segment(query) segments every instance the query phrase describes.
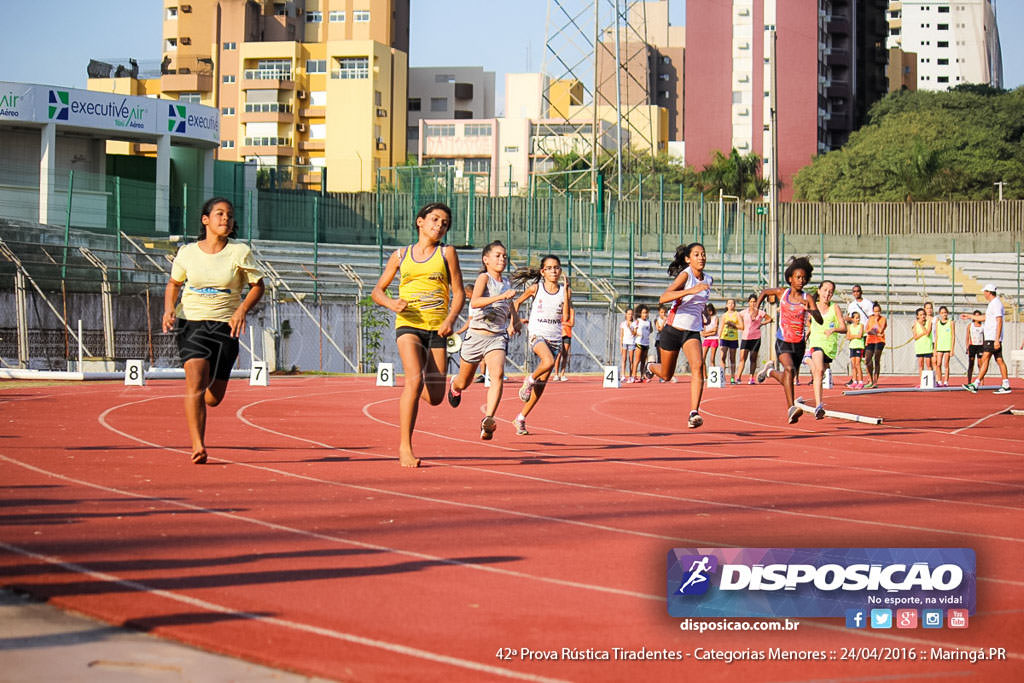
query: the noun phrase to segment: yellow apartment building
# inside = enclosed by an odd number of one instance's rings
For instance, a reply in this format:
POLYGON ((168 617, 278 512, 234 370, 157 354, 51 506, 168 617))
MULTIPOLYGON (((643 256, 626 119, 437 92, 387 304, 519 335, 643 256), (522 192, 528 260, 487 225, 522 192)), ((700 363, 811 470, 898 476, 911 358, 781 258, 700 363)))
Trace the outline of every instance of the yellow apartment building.
MULTIPOLYGON (((274 169, 278 179, 306 189, 321 189, 325 178, 327 191, 368 191, 375 186, 377 168, 399 165, 405 160, 408 59, 409 0, 165 0, 163 10, 163 45, 159 85, 120 86, 91 79, 89 89, 140 88, 148 94, 216 107, 221 113, 221 144, 217 159, 254 163, 261 169, 274 169)), ((143 154, 151 150, 137 144, 132 150, 143 154)))

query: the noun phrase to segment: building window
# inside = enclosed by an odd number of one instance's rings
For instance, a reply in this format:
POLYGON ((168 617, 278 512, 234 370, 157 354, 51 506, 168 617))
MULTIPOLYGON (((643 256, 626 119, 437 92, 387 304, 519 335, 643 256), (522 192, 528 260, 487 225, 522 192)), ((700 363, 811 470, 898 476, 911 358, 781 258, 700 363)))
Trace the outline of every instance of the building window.
POLYGON ((168 7, 166 11, 166 20, 173 20, 177 19, 178 15, 178 7, 168 7))
POLYGON ((221 148, 226 149, 233 149, 235 146, 235 140, 221 140, 221 148))
POLYGON ((221 114, 224 116, 231 116, 235 115, 236 111, 234 107, 223 107, 221 110, 221 114))
POLYGON ((308 10, 306 13, 306 23, 322 23, 323 19, 322 12, 319 10, 308 10))
POLYGON ((353 11, 353 21, 356 23, 365 23, 370 22, 370 11, 366 10, 362 11, 353 11))
POLYGON ((950 11, 950 7, 948 6, 939 6, 937 9, 938 13, 949 13, 950 11))
POLYGON ((180 102, 200 104, 201 100, 201 94, 198 92, 183 92, 179 94, 178 101, 180 102))
POLYGON ((949 77, 947 76, 938 76, 936 80, 940 83, 948 83, 949 81, 949 77))
POLYGON ((455 124, 443 124, 441 125, 424 125, 424 133, 425 137, 455 137, 455 124))
POLYGON ((292 80, 292 65, 291 60, 285 59, 262 59, 257 61, 257 67, 254 69, 245 69, 245 79, 258 80, 292 80))
POLYGON ((448 101, 447 97, 430 97, 430 112, 444 112, 448 110, 448 101))
POLYGON ((165 42, 165 51, 171 51, 176 50, 177 46, 177 38, 168 38, 165 42))
POLYGON ((491 136, 492 132, 492 125, 488 123, 486 124, 464 124, 464 135, 468 137, 477 136, 491 136))
POLYGON ((382 106, 382 93, 379 91, 375 91, 374 98, 375 106, 379 107, 382 106))
POLYGON ((436 166, 440 166, 446 168, 454 168, 455 164, 455 158, 433 158, 429 160, 427 165, 436 166))
POLYGON ((489 174, 491 169, 491 158, 466 158, 463 163, 463 169, 464 173, 483 174, 489 174))
POLYGON ((937 47, 940 48, 948 48, 949 46, 949 42, 947 41, 937 41, 937 47))
POLYGON ((223 83, 227 84, 231 84, 236 82, 236 78, 234 74, 223 75, 223 83))
POLYGON ((287 6, 283 3, 274 3, 274 16, 287 16, 287 6))
POLYGON ((450 83, 455 81, 455 74, 436 74, 434 78, 435 83, 450 83))
POLYGON ((949 59, 947 58, 941 58, 937 59, 937 64, 940 65, 948 65, 949 63, 949 59))
POLYGON ((504 148, 504 152, 507 153, 518 153, 519 151, 519 147, 517 146, 505 146, 504 148))
POLYGON ((237 42, 223 42, 223 49, 226 51, 232 51, 237 50, 237 42))
POLYGON ((940 30, 949 30, 949 24, 937 24, 937 29, 940 30))
POLYGON ((290 104, 274 102, 254 102, 250 103, 246 103, 244 110, 247 113, 292 113, 292 107, 290 104))
POLYGON ((331 76, 332 79, 369 79, 369 57, 341 57, 336 59, 337 68, 332 71, 331 76))
POLYGON ((306 68, 307 74, 322 73, 326 73, 327 60, 306 60, 306 68))
POLYGON ((421 111, 421 98, 409 98, 408 103, 408 111, 421 111))
POLYGON ((345 11, 329 11, 329 22, 334 23, 340 23, 345 21, 345 11))

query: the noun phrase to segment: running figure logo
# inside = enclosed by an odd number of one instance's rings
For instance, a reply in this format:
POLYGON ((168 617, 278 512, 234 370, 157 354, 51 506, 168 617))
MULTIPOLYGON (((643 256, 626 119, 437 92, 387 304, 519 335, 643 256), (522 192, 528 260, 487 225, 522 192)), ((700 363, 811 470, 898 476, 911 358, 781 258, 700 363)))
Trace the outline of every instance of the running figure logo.
POLYGON ((680 558, 680 565, 689 567, 684 575, 684 579, 677 592, 683 595, 701 595, 707 592, 710 585, 709 575, 716 571, 718 563, 717 558, 712 555, 692 555, 680 558))

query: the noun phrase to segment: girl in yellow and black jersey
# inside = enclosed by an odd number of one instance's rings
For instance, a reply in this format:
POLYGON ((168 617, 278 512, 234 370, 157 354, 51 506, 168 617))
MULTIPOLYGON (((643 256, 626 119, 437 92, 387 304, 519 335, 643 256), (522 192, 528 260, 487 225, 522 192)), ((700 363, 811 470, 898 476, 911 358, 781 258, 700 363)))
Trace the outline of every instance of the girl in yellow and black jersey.
POLYGON ((441 242, 451 223, 451 209, 443 203, 429 203, 418 212, 416 220, 419 236, 415 244, 397 250, 390 257, 372 293, 373 302, 396 312, 396 333, 398 350, 404 370, 405 382, 400 401, 400 435, 399 456, 402 467, 418 467, 421 461, 414 456, 411 442, 420 396, 431 405, 439 405, 444 398, 446 379, 446 338, 452 334, 454 321, 464 303, 465 295, 459 263, 454 248, 441 242), (386 291, 397 274, 399 278, 398 298, 391 298, 386 291))

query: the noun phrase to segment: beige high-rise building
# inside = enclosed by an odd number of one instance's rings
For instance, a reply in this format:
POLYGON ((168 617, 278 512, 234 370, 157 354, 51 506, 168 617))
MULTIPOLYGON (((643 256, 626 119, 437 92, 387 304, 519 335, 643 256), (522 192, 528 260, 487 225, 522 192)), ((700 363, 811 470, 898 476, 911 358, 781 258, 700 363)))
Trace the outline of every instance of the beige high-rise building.
POLYGON ((401 164, 405 158, 409 19, 409 0, 164 0, 162 71, 159 88, 163 97, 202 103, 221 111, 221 160, 251 162, 302 188, 320 189, 325 178, 327 191, 366 191, 375 186, 377 169, 401 164))

